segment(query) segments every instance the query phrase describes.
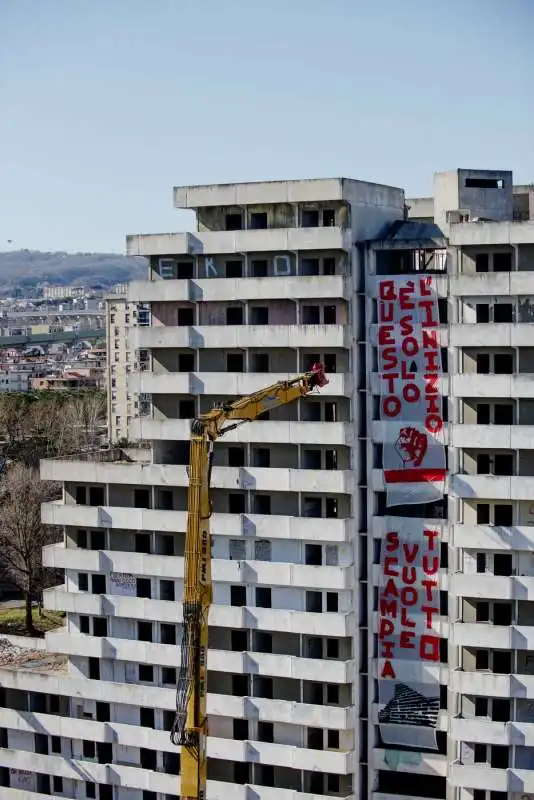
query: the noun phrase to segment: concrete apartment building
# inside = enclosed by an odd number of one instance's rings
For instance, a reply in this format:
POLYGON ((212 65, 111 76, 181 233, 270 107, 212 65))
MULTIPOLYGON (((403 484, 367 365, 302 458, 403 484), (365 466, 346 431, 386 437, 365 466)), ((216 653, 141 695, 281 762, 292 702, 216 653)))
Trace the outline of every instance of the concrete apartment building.
POLYGON ((96 456, 43 462, 42 477, 64 482, 64 501, 43 506, 44 521, 64 527, 64 543, 45 548, 45 564, 66 569, 65 585, 46 592, 45 606, 67 611, 67 629, 47 634, 47 650, 67 656, 68 672, 0 668, 2 695, 0 762, 1 796, 7 800, 41 800, 47 796, 125 800, 164 800, 179 796, 179 758, 169 739, 179 650, 187 478, 186 465, 190 419, 216 402, 247 393, 324 361, 330 382, 321 392, 238 429, 217 443, 213 477, 214 605, 210 618, 209 689, 209 798, 220 800, 318 800, 325 798, 488 800, 534 798, 534 545, 533 372, 534 227, 523 187, 514 192, 511 172, 461 170, 437 175, 431 217, 427 198, 405 202, 402 190, 347 179, 175 188, 175 206, 196 209, 198 225, 195 233, 130 237, 127 250, 150 259, 148 280, 130 285, 126 302, 150 305, 150 325, 130 325, 128 350, 136 367, 129 375, 130 391, 144 397, 144 405, 128 424, 128 436, 151 445, 96 456), (383 414, 384 318, 382 286, 389 282, 405 291, 409 281, 429 292, 436 311, 443 428, 428 444, 448 454, 441 490, 437 468, 427 474, 428 503, 393 504, 389 460, 399 444, 399 430, 383 414), (401 624, 412 624, 419 637, 421 614, 394 623, 396 683, 387 685, 382 627, 391 536, 418 529, 436 532, 440 564, 432 595, 439 607, 429 626, 440 644, 430 664, 398 651, 414 641, 401 624))

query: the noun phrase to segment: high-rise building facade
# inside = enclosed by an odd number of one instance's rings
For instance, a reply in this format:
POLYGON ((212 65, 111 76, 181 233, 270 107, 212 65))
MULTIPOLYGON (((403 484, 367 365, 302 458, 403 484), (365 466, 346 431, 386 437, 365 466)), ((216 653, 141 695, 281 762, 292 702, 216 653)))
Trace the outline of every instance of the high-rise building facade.
POLYGON ((319 392, 233 431, 216 444, 212 483, 214 604, 210 615, 208 799, 309 800, 324 798, 488 800, 533 797, 534 641, 529 622, 534 612, 531 439, 533 345, 530 308, 534 298, 534 224, 525 218, 525 190, 514 194, 511 173, 461 170, 436 176, 435 196, 406 203, 400 189, 347 180, 317 180, 177 188, 174 205, 197 211, 196 232, 129 237, 128 252, 149 259, 148 280, 130 284, 126 303, 150 306, 143 324, 125 323, 132 369, 127 371, 126 390, 141 401, 128 424, 127 439, 145 444, 76 459, 43 461, 42 477, 63 482, 64 502, 44 505, 44 521, 64 527, 64 542, 45 548, 44 564, 65 569, 65 585, 46 592, 45 606, 67 611, 66 628, 47 634, 47 648, 68 658, 67 673, 0 668, 3 695, 0 776, 6 800, 34 800, 48 795, 105 800, 165 800, 179 795, 179 758, 170 740, 180 640, 187 483, 187 445, 191 419, 218 403, 250 392, 324 362, 330 383, 319 392))

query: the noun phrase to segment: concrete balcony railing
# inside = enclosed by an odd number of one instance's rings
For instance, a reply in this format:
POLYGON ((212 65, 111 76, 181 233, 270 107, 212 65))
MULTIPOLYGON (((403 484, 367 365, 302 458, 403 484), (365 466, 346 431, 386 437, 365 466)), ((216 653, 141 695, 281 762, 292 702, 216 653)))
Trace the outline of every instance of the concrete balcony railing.
POLYGON ((488 671, 465 671, 458 669, 450 669, 449 674, 449 686, 452 691, 459 694, 488 697, 509 698, 521 698, 534 699, 534 675, 516 673, 507 675, 492 673, 488 671))
MULTIPOLYGON (((316 566, 251 560, 235 561, 213 558, 212 563, 212 571, 214 582, 221 583, 240 584, 244 582, 252 584, 275 586, 302 587, 319 590, 344 590, 353 587, 353 572, 351 567, 331 566, 316 566)), ((184 576, 184 558, 179 556, 157 555, 108 550, 94 551, 77 548, 66 548, 62 542, 43 547, 43 563, 46 567, 93 572, 113 572, 129 574, 157 579, 168 578, 182 580, 184 576)))
POLYGON ((276 299, 298 300, 317 299, 343 299, 349 297, 345 278, 341 275, 298 276, 257 278, 253 277, 234 278, 182 279, 134 281, 128 284, 128 300, 135 302, 233 302, 237 299, 244 301, 256 301, 276 299))
MULTIPOLYGON (((274 608, 263 608, 248 606, 239 607, 215 604, 211 606, 209 614, 209 623, 212 627, 282 631, 300 635, 346 637, 353 636, 354 626, 353 614, 329 613, 315 613, 274 608)), ((134 597, 127 597, 114 594, 96 595, 83 592, 68 592, 63 587, 44 590, 44 605, 48 610, 61 611, 92 616, 105 616, 114 618, 155 621, 163 623, 181 623, 183 619, 181 603, 134 597)), ((113 631, 114 619, 110 619, 113 631)))
MULTIPOLYGON (((61 503, 50 502, 42 505, 42 520, 45 524, 86 528, 106 528, 119 530, 172 532, 186 532, 187 511, 173 511, 138 509, 128 507, 68 505, 61 503)), ((342 543, 348 541, 351 523, 348 519, 314 518, 271 515, 220 514, 216 513, 212 515, 210 527, 213 535, 236 538, 247 535, 253 531, 258 538, 287 539, 342 543)))
POLYGON ((515 650, 534 650, 534 626, 518 625, 504 626, 478 622, 472 623, 455 622, 450 625, 450 633, 449 640, 452 645, 471 648, 484 648, 502 650, 510 649, 515 650))
POLYGON ((192 327, 184 326, 149 326, 130 329, 129 338, 130 346, 135 349, 202 348, 212 349, 231 348, 272 348, 274 342, 278 348, 316 348, 320 351, 327 348, 341 349, 350 345, 351 333, 347 325, 288 325, 208 325, 192 327))
MULTIPOLYGON (((249 467, 214 467, 212 474, 212 489, 303 492, 352 493, 355 474, 350 470, 319 470, 249 467)), ((125 462, 78 461, 74 459, 52 459, 43 461, 41 465, 41 477, 45 479, 72 482, 74 478, 78 483, 141 484, 147 486, 188 486, 186 465, 125 462)), ((289 426, 298 432, 308 432, 306 426, 316 427, 322 425, 334 435, 343 436, 349 432, 351 426, 347 423, 278 423, 274 422, 257 422, 247 428, 259 430, 259 435, 271 435, 276 441, 276 427, 281 426, 278 441, 283 441, 283 428, 289 426)), ((162 423, 177 424, 183 431, 187 426, 184 420, 166 420, 162 423)), ((158 425, 160 421, 151 421, 158 425)))
MULTIPOLYGON (((308 445, 351 445, 355 442, 356 432, 353 423, 333 422, 276 421, 255 421, 253 425, 244 425, 225 434, 225 443, 271 443, 281 442, 308 445)), ((129 429, 133 438, 148 441, 156 441, 163 440, 172 441, 189 440, 191 421, 182 419, 156 419, 139 417, 131 420, 129 429)))
POLYGON ((506 793, 508 797, 520 797, 525 793, 534 793, 534 770, 518 769, 500 769, 492 768, 487 764, 473 764, 465 765, 457 762, 450 765, 448 773, 448 781, 454 786, 465 787, 470 790, 477 789, 506 793))
MULTIPOLYGON (((128 387, 132 392, 154 394, 177 394, 210 395, 218 397, 236 397, 251 394, 277 382, 290 380, 296 374, 282 373, 237 373, 215 372, 195 372, 189 373, 169 372, 165 373, 141 372, 128 375, 128 387)), ((329 373, 327 376, 329 383, 320 390, 320 396, 345 396, 350 394, 351 388, 350 375, 329 373)))
POLYGON ((472 719, 452 718, 449 725, 450 736, 457 741, 466 742, 476 742, 480 741, 490 745, 534 747, 534 724, 520 721, 498 722, 477 718, 472 719))
POLYGON ((534 448, 534 425, 477 425, 455 424, 449 426, 449 440, 451 445, 458 448, 489 449, 515 449, 526 450, 534 448))
POLYGON ((475 323, 469 324, 452 325, 450 331, 450 345, 457 347, 494 347, 498 348, 509 347, 531 347, 534 340, 534 323, 475 323))
POLYGON ((531 502, 534 495, 534 477, 479 475, 456 474, 449 477, 450 489, 458 496, 466 499, 470 498, 496 500, 525 500, 531 502))
POLYGON ((534 271, 519 271, 521 272, 499 273, 458 274, 450 277, 450 293, 454 296, 478 297, 485 296, 508 296, 523 295, 528 296, 534 294, 534 271))
POLYGON ((534 601, 534 576, 515 576, 509 577, 486 574, 468 573, 456 573, 449 576, 449 595, 458 597, 477 598, 501 600, 521 600, 534 601))
POLYGON ((352 250, 351 231, 338 227, 318 227, 316 228, 279 228, 257 230, 213 231, 186 233, 131 235, 127 237, 127 251, 128 255, 149 256, 194 255, 216 255, 265 252, 282 253, 293 251, 326 250, 352 250))
MULTIPOLYGON (((3 688, 15 688, 25 691, 35 691, 73 698, 74 703, 97 702, 110 702, 129 706, 173 710, 176 706, 176 688, 163 688, 138 684, 83 679, 61 674, 33 672, 29 670, 15 671, 8 668, 0 669, 0 677, 3 688)), ((253 697, 244 697, 208 692, 208 712, 210 716, 242 719, 246 718, 282 724, 288 724, 350 731, 355 725, 355 707, 341 707, 329 705, 315 705, 290 701, 253 697)), ((33 719, 35 715, 13 710, 13 715, 22 714, 33 719)), ((68 725, 68 719, 61 718, 64 725, 68 725)), ((72 736, 66 728, 64 736, 72 736)))
POLYGON ((534 396, 534 374, 528 373, 518 373, 509 375, 465 373, 452 375, 449 379, 453 395, 457 397, 478 398, 510 398, 514 399, 525 398, 530 398, 534 396))
MULTIPOLYGON (((209 650, 208 659, 209 669, 218 672, 241 674, 253 673, 269 676, 342 684, 352 682, 357 674, 354 662, 349 661, 317 659, 252 652, 237 652, 218 650, 209 650)), ((111 658, 120 661, 125 661, 172 667, 177 667, 176 646, 142 642, 108 637, 104 639, 78 634, 66 633, 59 630, 46 633, 47 646, 49 650, 59 654, 100 658, 111 658)))
POLYGON ((463 524, 455 523, 454 528, 454 541, 456 547, 477 550, 508 550, 530 551, 534 550, 534 525, 497 526, 487 525, 463 524))

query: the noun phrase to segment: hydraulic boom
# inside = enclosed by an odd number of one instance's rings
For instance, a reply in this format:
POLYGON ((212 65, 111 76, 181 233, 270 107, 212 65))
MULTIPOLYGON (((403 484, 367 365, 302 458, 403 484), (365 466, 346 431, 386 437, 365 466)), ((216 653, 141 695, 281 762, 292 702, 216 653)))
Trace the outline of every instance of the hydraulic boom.
POLYGON ((211 513, 210 482, 214 442, 221 436, 245 422, 254 420, 266 411, 291 402, 328 383, 322 364, 315 364, 311 370, 290 380, 277 383, 255 393, 211 410, 194 421, 191 430, 189 464, 188 512, 185 548, 183 612, 183 632, 181 648, 181 664, 178 678, 175 721, 171 733, 171 741, 181 748, 181 800, 206 800, 207 770, 207 682, 208 614, 212 601, 210 517, 211 513))

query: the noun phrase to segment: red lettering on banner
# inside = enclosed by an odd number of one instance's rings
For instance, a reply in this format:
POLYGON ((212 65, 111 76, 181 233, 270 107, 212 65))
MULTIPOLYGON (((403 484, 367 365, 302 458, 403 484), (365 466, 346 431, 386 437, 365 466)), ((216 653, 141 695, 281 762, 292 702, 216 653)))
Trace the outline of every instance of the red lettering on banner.
POLYGON ((395 328, 391 323, 386 325, 382 325, 379 327, 378 340, 378 344, 382 346, 391 345, 395 346, 395 339, 393 335, 395 328))
POLYGON ((397 532, 389 530, 383 543, 383 552, 381 560, 383 581, 379 599, 379 612, 378 635, 380 656, 383 660, 380 677, 396 680, 395 662, 403 650, 416 650, 423 661, 439 661, 439 635, 433 632, 435 621, 439 616, 439 587, 437 579, 432 577, 439 573, 439 531, 422 527, 420 541, 403 541, 397 532))

